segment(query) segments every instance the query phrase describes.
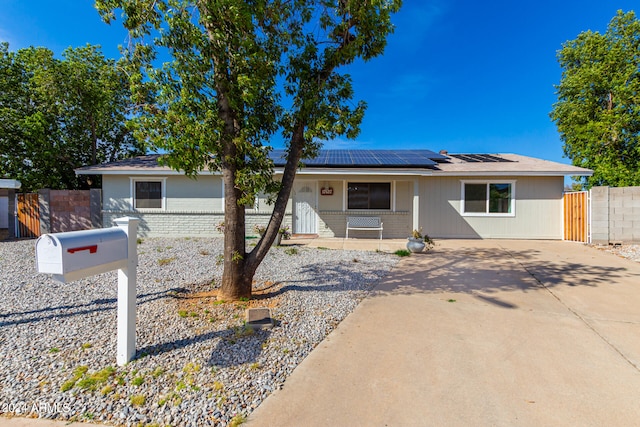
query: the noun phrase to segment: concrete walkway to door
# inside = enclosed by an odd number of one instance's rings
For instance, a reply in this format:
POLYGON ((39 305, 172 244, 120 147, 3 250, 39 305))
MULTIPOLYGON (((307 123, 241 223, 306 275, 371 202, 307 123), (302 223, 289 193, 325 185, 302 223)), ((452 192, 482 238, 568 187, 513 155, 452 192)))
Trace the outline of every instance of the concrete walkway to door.
POLYGON ((640 426, 640 264, 589 247, 569 242, 495 241, 441 241, 435 250, 403 260, 391 274, 296 368, 281 390, 274 393, 250 416, 248 426, 542 426, 575 426, 640 426))

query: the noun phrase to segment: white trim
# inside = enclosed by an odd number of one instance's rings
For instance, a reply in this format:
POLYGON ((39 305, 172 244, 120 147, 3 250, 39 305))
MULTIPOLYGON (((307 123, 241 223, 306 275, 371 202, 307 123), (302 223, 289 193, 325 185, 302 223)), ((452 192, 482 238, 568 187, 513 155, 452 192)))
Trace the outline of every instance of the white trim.
POLYGON ((396 212, 396 180, 393 180, 391 183, 391 205, 392 203, 391 210, 392 212, 396 212))
POLYGON ((516 217, 515 207, 516 208, 516 180, 503 180, 486 179, 482 180, 461 180, 460 214, 464 217, 516 217), (488 188, 490 184, 507 184, 511 185, 510 202, 510 213, 493 213, 489 212, 489 203, 490 199, 489 188, 488 188), (485 212, 465 212, 465 184, 487 184, 487 195, 485 208, 485 212))
POLYGON ((503 171, 434 171, 434 176, 478 177, 479 176, 484 177, 505 176, 509 177, 518 176, 518 177, 523 176, 591 176, 593 173, 581 172, 557 171, 508 171, 503 171))
POLYGON ((0 179, 0 188, 5 189, 20 189, 21 187, 21 182, 16 180, 10 179, 0 179))
POLYGON ((413 229, 418 230, 420 229, 419 220, 419 207, 420 201, 419 186, 419 182, 416 178, 413 181, 413 196, 412 200, 413 212, 412 225, 413 229))
POLYGON ((130 196, 129 201, 131 210, 137 212, 151 212, 166 211, 166 185, 167 177, 156 177, 158 176, 150 177, 137 177, 130 177, 130 196), (162 208, 136 208, 135 203, 135 182, 161 182, 161 188, 162 208))
POLYGON ((348 184, 347 180, 343 180, 343 191, 342 193, 343 195, 342 212, 347 212, 348 200, 348 184))
MULTIPOLYGON (((433 175, 435 171, 422 169, 381 169, 359 168, 344 168, 340 169, 328 168, 314 168, 312 169, 304 168, 297 171, 297 175, 361 175, 384 176, 392 175, 405 176, 429 176, 433 175)), ((283 174, 283 169, 281 168, 274 169, 274 174, 283 174)))
MULTIPOLYGON (((137 168, 126 169, 110 170, 97 168, 93 169, 76 170, 75 175, 124 175, 147 176, 158 176, 159 174, 171 176, 176 175, 184 176, 186 174, 182 171, 177 171, 169 169, 162 169, 164 168, 151 168, 147 169, 137 168)), ((199 171, 198 175, 222 175, 219 172, 199 171)))
MULTIPOLYGON (((355 168, 343 169, 315 168, 312 169, 304 168, 297 171, 297 175, 375 175, 422 176, 458 176, 462 177, 487 176, 591 176, 593 172, 552 170, 540 171, 493 170, 475 171, 463 171, 459 170, 455 171, 437 170, 413 169, 375 169, 355 168)), ((112 170, 99 168, 91 169, 75 170, 76 175, 119 175, 156 176, 160 174, 171 176, 172 175, 184 175, 184 172, 168 169, 156 168, 152 168, 148 170, 135 168, 123 170, 124 169, 112 170)), ((215 176, 220 176, 222 172, 216 171, 201 171, 198 175, 215 176)), ((282 175, 284 170, 283 168, 274 168, 274 175, 282 175)))
POLYGON ((225 199, 226 201, 225 187, 225 183, 223 178, 221 181, 221 192, 222 190, 221 196, 221 200, 222 204, 221 209, 224 214, 226 211, 226 206, 225 199))

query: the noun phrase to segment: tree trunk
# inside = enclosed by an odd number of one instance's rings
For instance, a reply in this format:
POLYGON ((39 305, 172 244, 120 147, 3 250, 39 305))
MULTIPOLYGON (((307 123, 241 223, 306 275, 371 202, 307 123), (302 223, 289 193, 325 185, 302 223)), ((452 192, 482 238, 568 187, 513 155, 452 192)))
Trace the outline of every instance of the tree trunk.
POLYGON ((221 287, 218 296, 218 300, 232 301, 244 298, 250 298, 253 274, 247 275, 245 271, 246 262, 245 243, 245 207, 237 205, 237 201, 240 197, 239 192, 234 185, 235 174, 233 170, 224 169, 223 174, 225 189, 225 219, 224 242, 224 267, 221 287))

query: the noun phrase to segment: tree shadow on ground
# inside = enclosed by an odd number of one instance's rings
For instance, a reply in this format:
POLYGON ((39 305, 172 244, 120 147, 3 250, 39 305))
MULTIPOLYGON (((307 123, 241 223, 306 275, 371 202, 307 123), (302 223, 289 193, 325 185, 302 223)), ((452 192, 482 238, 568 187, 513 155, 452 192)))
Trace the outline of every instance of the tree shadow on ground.
POLYGON ((259 330, 251 332, 245 327, 240 326, 233 328, 228 328, 224 330, 216 330, 170 341, 143 347, 136 351, 136 359, 151 355, 157 355, 193 346, 210 341, 216 340, 208 362, 209 366, 222 367, 227 367, 245 364, 256 361, 263 349, 263 345, 269 338, 271 330, 259 330))
MULTIPOLYGON (((0 314, 0 319, 7 319, 0 322, 0 327, 38 322, 53 319, 65 318, 84 315, 97 312, 112 310, 116 310, 117 306, 117 298, 100 298, 85 304, 70 304, 25 311, 0 314)), ((137 305, 142 305, 152 301, 172 297, 172 293, 181 292, 185 290, 182 288, 174 288, 164 291, 141 294, 137 296, 137 305)))
POLYGON ((489 294, 501 291, 517 291, 526 292, 536 289, 563 286, 582 286, 593 287, 608 284, 620 278, 640 278, 640 269, 613 266, 584 264, 568 261, 561 258, 550 256, 537 249, 510 249, 497 246, 493 248, 438 248, 426 253, 421 253, 404 260, 396 268, 393 275, 373 291, 378 295, 391 294, 406 294, 446 292, 472 293, 481 292, 489 294))
POLYGON ((350 291, 367 288, 362 283, 368 283, 372 286, 376 284, 381 278, 390 273, 385 269, 351 270, 345 262, 334 262, 332 263, 314 263, 306 266, 300 270, 303 279, 292 279, 274 283, 268 286, 256 289, 256 294, 251 298, 262 299, 269 299, 283 294, 289 292, 337 292, 350 291))

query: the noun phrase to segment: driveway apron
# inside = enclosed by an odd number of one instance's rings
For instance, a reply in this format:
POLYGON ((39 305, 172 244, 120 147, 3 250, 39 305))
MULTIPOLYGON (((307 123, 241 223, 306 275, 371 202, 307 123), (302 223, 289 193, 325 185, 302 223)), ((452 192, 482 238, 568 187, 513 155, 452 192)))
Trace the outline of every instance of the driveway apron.
POLYGON ((404 259, 376 288, 294 371, 281 390, 274 392, 249 418, 248 426, 468 426, 617 425, 640 426, 640 264, 580 244, 548 241, 450 241, 440 241, 436 249, 404 259))

